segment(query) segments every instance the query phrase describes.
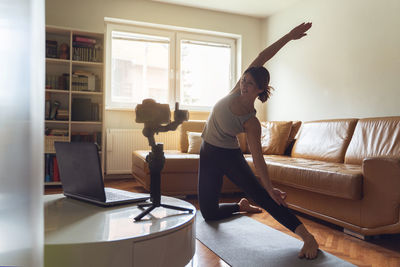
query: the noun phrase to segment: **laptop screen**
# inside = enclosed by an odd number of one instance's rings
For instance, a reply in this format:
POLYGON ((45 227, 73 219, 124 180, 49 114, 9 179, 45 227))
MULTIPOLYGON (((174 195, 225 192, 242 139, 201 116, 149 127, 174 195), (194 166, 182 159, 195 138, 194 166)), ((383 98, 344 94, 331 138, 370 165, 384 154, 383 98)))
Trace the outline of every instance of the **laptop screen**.
POLYGON ((100 161, 96 144, 92 143, 74 142, 69 143, 67 142, 55 142, 56 155, 59 167, 60 177, 65 194, 76 195, 81 197, 85 197, 105 202, 104 185, 102 175, 100 161))

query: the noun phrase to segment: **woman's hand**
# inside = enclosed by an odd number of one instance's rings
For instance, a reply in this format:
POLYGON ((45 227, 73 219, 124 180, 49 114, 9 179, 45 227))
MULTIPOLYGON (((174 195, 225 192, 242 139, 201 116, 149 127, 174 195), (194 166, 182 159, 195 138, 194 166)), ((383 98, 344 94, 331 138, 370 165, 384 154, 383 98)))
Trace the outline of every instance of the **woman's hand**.
POLYGON ((287 196, 286 192, 284 192, 277 188, 272 188, 272 190, 268 190, 268 192, 272 199, 279 205, 281 205, 285 207, 288 207, 285 201, 285 199, 287 196))
POLYGON ((289 35, 291 40, 297 40, 307 35, 306 31, 307 32, 312 26, 312 23, 303 23, 299 25, 291 30, 288 35, 289 35))

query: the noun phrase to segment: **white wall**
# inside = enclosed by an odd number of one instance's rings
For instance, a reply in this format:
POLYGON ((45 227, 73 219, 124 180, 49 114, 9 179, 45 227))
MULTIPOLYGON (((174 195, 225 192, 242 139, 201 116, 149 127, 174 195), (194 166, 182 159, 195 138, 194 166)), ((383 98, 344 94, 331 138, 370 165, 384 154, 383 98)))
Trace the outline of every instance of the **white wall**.
POLYGON ((304 0, 284 11, 278 13, 263 21, 262 30, 264 39, 271 43, 295 26, 303 21, 312 21, 313 25, 309 32, 309 36, 297 41, 290 43, 269 62, 268 67, 271 73, 271 81, 276 90, 267 106, 267 119, 272 120, 313 120, 333 118, 362 117, 400 115, 400 15, 400 1, 396 0, 377 1, 373 0, 304 0))
MULTIPOLYGON (((97 31, 102 32, 104 29, 104 17, 108 17, 140 21, 161 24, 192 28, 237 34, 242 35, 242 70, 244 70, 257 55, 260 49, 261 39, 260 35, 261 31, 261 19, 194 8, 172 5, 149 1, 136 0, 46 0, 46 24, 51 25, 75 28, 92 31, 97 31)), ((134 112, 118 111, 108 111, 105 116, 106 122, 106 128, 137 128, 134 122, 134 112)), ((265 109, 260 104, 257 108, 262 119, 265 114, 265 109)), ((207 118, 207 114, 195 114, 196 119, 207 118)))

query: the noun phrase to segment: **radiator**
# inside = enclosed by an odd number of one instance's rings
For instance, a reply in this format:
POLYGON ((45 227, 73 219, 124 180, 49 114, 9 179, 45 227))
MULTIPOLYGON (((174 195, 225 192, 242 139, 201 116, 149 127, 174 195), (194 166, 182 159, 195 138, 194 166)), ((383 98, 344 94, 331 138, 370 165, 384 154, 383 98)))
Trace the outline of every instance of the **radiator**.
MULTIPOLYGON (((133 150, 149 150, 151 149, 148 143, 148 139, 142 135, 142 129, 114 129, 108 128, 106 131, 106 174, 131 174, 132 154, 133 150)), ((175 150, 179 148, 179 131, 168 131, 170 132, 160 133, 154 136, 156 143, 164 143, 164 150, 170 149, 175 150)))

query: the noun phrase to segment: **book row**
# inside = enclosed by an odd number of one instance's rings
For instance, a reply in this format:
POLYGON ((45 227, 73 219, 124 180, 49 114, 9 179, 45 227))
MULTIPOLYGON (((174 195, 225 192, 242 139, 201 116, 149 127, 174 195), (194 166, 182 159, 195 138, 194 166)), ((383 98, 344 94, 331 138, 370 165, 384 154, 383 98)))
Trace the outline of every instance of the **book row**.
POLYGON ((69 75, 68 73, 64 73, 61 75, 54 75, 46 74, 46 81, 45 88, 48 89, 55 89, 68 90, 69 84, 69 75))
POLYGON ((101 50, 100 48, 80 47, 73 47, 73 60, 81 61, 96 62, 101 62, 102 60, 101 50))
POLYGON ((62 120, 64 121, 69 119, 69 111, 66 109, 61 109, 61 104, 60 102, 56 100, 52 101, 50 100, 46 100, 45 103, 45 120, 62 120))
POLYGON ((72 106, 71 115, 72 121, 101 121, 100 112, 100 104, 98 103, 93 103, 90 98, 73 98, 72 102, 72 106))
POLYGON ((45 174, 44 181, 47 182, 59 182, 60 180, 59 170, 56 156, 53 154, 45 154, 45 174))
POLYGON ((86 74, 74 73, 72 76, 72 90, 75 91, 89 91, 93 92, 96 91, 96 82, 97 78, 96 75, 92 74, 86 74))
MULTIPOLYGON (((100 112, 100 103, 92 103, 90 99, 86 98, 74 98, 72 101, 72 112, 71 110, 72 121, 94 121, 96 122, 101 121, 100 112)), ((47 100, 45 102, 45 120, 55 120, 68 121, 69 117, 69 113, 68 109, 60 109, 61 105, 60 101, 54 100, 55 101, 47 100)))

